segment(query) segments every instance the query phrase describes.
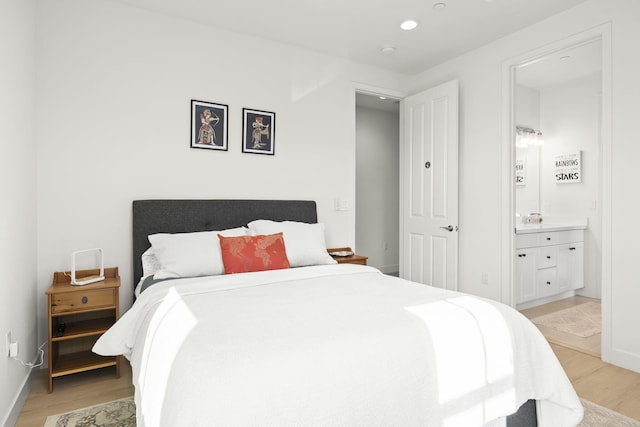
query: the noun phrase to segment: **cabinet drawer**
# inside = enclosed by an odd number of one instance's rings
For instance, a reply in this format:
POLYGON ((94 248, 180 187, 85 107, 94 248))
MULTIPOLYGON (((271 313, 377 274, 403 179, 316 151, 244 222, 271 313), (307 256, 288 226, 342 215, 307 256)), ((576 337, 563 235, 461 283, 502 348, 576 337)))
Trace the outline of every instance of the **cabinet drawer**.
POLYGON ((535 247, 539 246, 538 241, 539 243, 538 233, 530 233, 526 234, 517 234, 516 236, 515 243, 516 249, 535 247))
POLYGON ((562 231, 550 232, 538 233, 539 239, 539 245, 552 245, 569 243, 574 242, 584 241, 584 230, 570 230, 568 231, 562 231))
POLYGON ((515 241, 516 249, 563 244, 575 242, 580 242, 584 241, 584 230, 569 230, 565 231, 555 231, 517 234, 515 241))
POLYGON ((556 246, 552 246, 548 247, 540 247, 538 250, 538 268, 544 268, 555 267, 557 264, 557 256, 558 252, 556 246))
POLYGON ((93 290, 80 291, 61 293, 52 294, 51 313, 58 313, 72 311, 88 310, 96 308, 112 306, 115 305, 113 289, 97 289, 93 290))

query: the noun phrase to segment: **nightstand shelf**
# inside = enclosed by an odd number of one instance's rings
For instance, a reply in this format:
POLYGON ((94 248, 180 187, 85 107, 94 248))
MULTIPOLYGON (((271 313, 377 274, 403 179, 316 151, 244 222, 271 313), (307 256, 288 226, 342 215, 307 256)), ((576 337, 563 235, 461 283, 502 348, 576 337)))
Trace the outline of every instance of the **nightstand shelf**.
MULTIPOLYGON (((53 389, 53 378, 101 368, 115 366, 116 376, 120 377, 120 356, 100 356, 91 351, 95 341, 119 319, 119 292, 120 280, 117 267, 104 269, 105 280, 82 286, 71 286, 69 272, 55 272, 51 286, 46 292, 48 299, 49 389, 51 393, 53 389), (62 328, 62 334, 57 332, 62 328)), ((97 274, 99 270, 82 270, 76 272, 76 277, 80 278, 97 274)))
MULTIPOLYGON (((91 319, 92 320, 69 322, 65 322, 66 327, 63 336, 56 336, 55 333, 57 330, 57 325, 54 324, 52 341, 59 341, 70 340, 88 336, 101 335, 108 330, 111 325, 113 325, 113 319, 106 317, 105 318, 91 319)), ((58 319, 62 317, 63 316, 59 316, 58 319)))
POLYGON ((101 368, 105 367, 116 366, 118 362, 116 356, 105 357, 95 354, 89 350, 69 354, 59 355, 54 369, 51 374, 52 377, 57 377, 101 368))
MULTIPOLYGON (((358 255, 354 253, 353 255, 345 256, 333 256, 331 257, 339 263, 337 264, 354 264, 367 265, 368 257, 358 255)), ((343 252, 353 252, 350 247, 345 247, 343 248, 333 248, 327 249, 328 253, 343 252)))

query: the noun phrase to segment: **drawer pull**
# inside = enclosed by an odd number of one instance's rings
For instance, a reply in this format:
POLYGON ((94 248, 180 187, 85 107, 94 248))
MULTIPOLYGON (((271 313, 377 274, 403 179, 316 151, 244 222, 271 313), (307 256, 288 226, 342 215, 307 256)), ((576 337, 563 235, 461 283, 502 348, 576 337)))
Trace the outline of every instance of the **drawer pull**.
POLYGON ((551 256, 546 256, 547 259, 551 259, 551 256))
POLYGON ((547 285, 551 285, 551 282, 549 281, 546 282, 547 285))
POLYGON ((576 248, 574 247, 570 247, 569 250, 572 251, 576 250, 576 248))
POLYGON ((81 301, 82 301, 83 304, 87 304, 88 300, 88 297, 87 296, 83 296, 81 301))
POLYGON ((551 241, 551 237, 547 237, 546 239, 547 241, 551 241))

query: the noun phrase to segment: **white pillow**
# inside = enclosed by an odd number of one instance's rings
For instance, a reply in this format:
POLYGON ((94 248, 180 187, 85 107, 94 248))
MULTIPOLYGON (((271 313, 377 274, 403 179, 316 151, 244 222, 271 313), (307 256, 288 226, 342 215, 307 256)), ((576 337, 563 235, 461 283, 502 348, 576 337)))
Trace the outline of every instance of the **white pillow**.
POLYGON ((256 220, 248 224, 249 231, 257 235, 274 234, 282 231, 285 244, 285 250, 291 267, 296 267, 312 265, 316 265, 335 264, 336 262, 328 253, 326 248, 323 223, 310 224, 306 223, 290 221, 279 222, 268 220, 256 220))
POLYGON ((212 231, 188 233, 179 233, 173 234, 161 233, 148 236, 155 255, 160 265, 160 269, 153 274, 155 279, 186 277, 193 277, 224 274, 224 265, 222 259, 218 234, 228 237, 246 236, 247 232, 245 226, 221 231, 212 231))
POLYGON ((159 262, 156 257, 152 247, 150 247, 142 254, 141 259, 143 272, 142 276, 144 277, 155 274, 155 272, 161 269, 161 266, 159 262))

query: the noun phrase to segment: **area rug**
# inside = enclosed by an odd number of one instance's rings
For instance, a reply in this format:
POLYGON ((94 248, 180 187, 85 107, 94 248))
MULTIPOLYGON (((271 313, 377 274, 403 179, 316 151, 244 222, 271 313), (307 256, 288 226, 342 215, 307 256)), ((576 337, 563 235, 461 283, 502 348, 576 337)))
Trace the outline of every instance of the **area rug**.
POLYGON ((564 332, 584 338, 592 336, 601 332, 601 326, 602 320, 600 303, 596 302, 589 302, 582 304, 531 319, 534 324, 549 327, 564 332))
MULTIPOLYGON (((61 414, 49 416, 46 421, 44 427, 136 427, 135 412, 135 405, 133 401, 133 397, 129 397, 61 414)), ((580 399, 585 409, 583 421, 577 427, 640 427, 640 422, 634 420, 589 401, 580 399)))
POLYGON ((112 401, 84 408, 61 414, 53 415, 47 417, 44 427, 136 427, 136 407, 132 396, 126 398, 112 401))
POLYGON ((581 399, 584 409, 584 418, 578 427, 640 427, 640 422, 608 409, 589 401, 581 399))

